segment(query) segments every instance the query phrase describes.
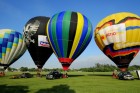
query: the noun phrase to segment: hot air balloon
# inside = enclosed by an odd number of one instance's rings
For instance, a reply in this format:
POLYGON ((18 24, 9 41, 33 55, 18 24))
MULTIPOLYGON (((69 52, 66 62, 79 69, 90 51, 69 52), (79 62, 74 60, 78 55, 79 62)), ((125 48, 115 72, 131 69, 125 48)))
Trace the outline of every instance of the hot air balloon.
POLYGON ((94 34, 94 38, 97 45, 103 53, 107 56, 117 65, 121 72, 125 72, 129 66, 129 65, 132 60, 137 54, 139 52, 140 46, 140 17, 137 15, 132 13, 126 12, 119 12, 121 13, 116 13, 108 16, 99 22, 97 26, 96 27, 94 34))
POLYGON ((53 52, 51 48, 46 35, 45 34, 46 30, 46 26, 48 22, 49 18, 44 16, 36 16, 38 17, 31 18, 26 24, 24 28, 24 35, 27 48, 35 64, 38 68, 38 70, 41 70, 45 63, 52 54, 53 52))
POLYGON ((59 61, 62 64, 63 70, 68 70, 68 69, 71 64, 85 49, 91 40, 93 32, 92 29, 92 25, 88 18, 81 14, 82 13, 69 11, 64 11, 59 13, 58 13, 53 16, 50 20, 47 27, 47 30, 46 30, 48 38, 53 50, 59 61))
POLYGON ((17 60, 24 54, 26 50, 26 46, 24 42, 22 34, 18 32, 11 29, 1 29, 0 32, 0 66, 3 66, 5 70, 7 68, 17 60))

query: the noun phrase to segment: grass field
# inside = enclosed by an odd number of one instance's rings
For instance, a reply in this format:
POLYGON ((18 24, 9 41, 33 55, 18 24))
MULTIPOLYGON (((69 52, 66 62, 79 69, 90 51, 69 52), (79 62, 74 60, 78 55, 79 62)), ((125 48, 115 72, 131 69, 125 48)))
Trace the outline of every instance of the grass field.
MULTIPOLYGON (((37 77, 29 78, 13 79, 9 79, 11 76, 17 74, 21 74, 21 72, 16 73, 14 72, 7 72, 5 77, 0 77, 0 93, 140 93, 140 80, 136 79, 134 80, 120 80, 112 78, 111 74, 113 73, 111 72, 90 72, 92 73, 86 72, 68 72, 69 76, 69 78, 65 78, 52 80, 46 80, 45 76, 41 78, 37 77)), ((136 75, 134 76, 137 78, 136 75)))

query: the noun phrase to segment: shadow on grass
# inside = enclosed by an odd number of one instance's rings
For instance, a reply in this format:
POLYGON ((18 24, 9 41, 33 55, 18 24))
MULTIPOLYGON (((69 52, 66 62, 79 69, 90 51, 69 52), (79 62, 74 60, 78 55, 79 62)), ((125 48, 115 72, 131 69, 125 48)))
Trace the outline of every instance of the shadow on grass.
POLYGON ((66 85, 60 85, 54 86, 51 88, 45 89, 41 89, 35 93, 77 93, 73 90, 68 88, 70 87, 69 86, 65 84, 66 85))
POLYGON ((5 84, 4 85, 0 85, 0 93, 25 93, 29 92, 28 87, 26 86, 9 86, 5 84))
POLYGON ((107 74, 96 74, 92 73, 94 74, 87 74, 90 76, 109 76, 109 77, 113 75, 107 74))
POLYGON ((83 76, 85 75, 68 75, 68 77, 78 77, 83 76))
POLYGON ((140 80, 139 78, 133 78, 136 80, 140 80))

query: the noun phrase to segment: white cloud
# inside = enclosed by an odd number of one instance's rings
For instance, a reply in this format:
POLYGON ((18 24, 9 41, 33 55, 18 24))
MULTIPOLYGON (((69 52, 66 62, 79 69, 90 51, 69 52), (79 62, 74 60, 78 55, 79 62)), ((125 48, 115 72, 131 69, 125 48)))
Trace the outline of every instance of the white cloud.
MULTIPOLYGON (((97 63, 104 64, 111 64, 116 66, 113 61, 112 61, 102 53, 103 54, 98 55, 88 56, 85 57, 81 56, 74 60, 70 67, 71 69, 76 68, 92 67, 93 66, 97 63)), ((33 67, 37 68, 29 54, 27 50, 26 52, 19 60, 14 63, 11 67, 19 68, 23 66, 23 67, 27 67, 31 68, 33 67)), ((43 68, 62 68, 61 64, 58 60, 54 54, 48 59, 48 60, 45 64, 43 68)), ((140 53, 138 53, 138 55, 131 61, 130 65, 140 65, 140 53)))
MULTIPOLYGON (((91 67, 93 66, 97 63, 104 64, 111 64, 116 66, 117 65, 106 56, 103 54, 99 55, 96 55, 83 58, 78 59, 78 58, 72 63, 71 68, 76 68, 91 67)), ((130 65, 140 65, 140 53, 138 53, 136 57, 131 61, 130 65)))

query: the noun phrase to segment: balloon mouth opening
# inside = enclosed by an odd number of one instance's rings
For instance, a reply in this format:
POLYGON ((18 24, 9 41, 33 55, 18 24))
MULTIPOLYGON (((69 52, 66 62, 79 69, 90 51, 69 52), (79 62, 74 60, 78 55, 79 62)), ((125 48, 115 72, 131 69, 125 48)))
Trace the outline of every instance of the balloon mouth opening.
POLYGON ((62 64, 63 70, 68 70, 69 68, 69 67, 73 61, 73 59, 69 58, 58 58, 60 63, 62 64))
POLYGON ((42 69, 43 66, 41 65, 37 65, 38 69, 42 69))
POLYGON ((121 72, 126 72, 127 70, 127 68, 119 68, 121 72))
POLYGON ((3 66, 3 69, 5 70, 10 66, 7 64, 1 64, 0 62, 0 66, 3 66))
POLYGON ((64 71, 65 69, 65 71, 69 69, 69 67, 71 64, 63 62, 62 64, 61 62, 63 69, 64 71))

